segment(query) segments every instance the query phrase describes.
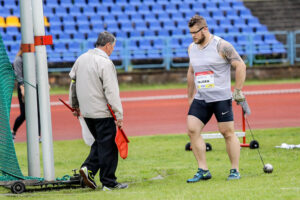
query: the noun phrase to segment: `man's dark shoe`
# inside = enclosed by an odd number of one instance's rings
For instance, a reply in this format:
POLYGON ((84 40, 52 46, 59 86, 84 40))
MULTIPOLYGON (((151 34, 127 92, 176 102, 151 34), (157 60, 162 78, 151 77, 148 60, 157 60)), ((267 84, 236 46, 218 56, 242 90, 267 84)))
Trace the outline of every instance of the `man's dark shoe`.
POLYGON ((97 187, 97 186, 94 180, 94 176, 91 170, 87 170, 89 169, 85 166, 81 168, 79 172, 80 172, 80 176, 81 175, 86 186, 90 187, 92 189, 96 189, 97 187))
POLYGON ((109 191, 119 189, 124 189, 128 188, 128 184, 122 183, 117 183, 116 185, 112 187, 108 186, 103 186, 102 189, 104 191, 109 191))

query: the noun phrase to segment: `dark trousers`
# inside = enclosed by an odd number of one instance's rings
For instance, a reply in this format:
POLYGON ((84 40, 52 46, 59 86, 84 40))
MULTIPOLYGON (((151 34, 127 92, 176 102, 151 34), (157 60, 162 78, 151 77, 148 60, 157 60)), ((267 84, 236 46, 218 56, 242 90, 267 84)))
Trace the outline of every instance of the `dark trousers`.
POLYGON ((86 160, 82 165, 87 167, 95 175, 100 168, 100 180, 103 185, 112 187, 116 185, 116 179, 115 173, 117 168, 118 160, 118 150, 115 142, 116 130, 116 126, 113 118, 100 118, 96 119, 88 118, 84 118, 87 125, 90 131, 95 138, 95 142, 92 144, 90 152, 86 160))
MULTIPOLYGON (((25 105, 22 99, 21 89, 20 88, 20 84, 18 84, 17 93, 18 91, 18 98, 20 110, 20 114, 16 119, 14 123, 13 130, 14 133, 16 133, 19 128, 25 120, 26 119, 25 116, 25 105)), ((38 110, 38 121, 39 137, 40 135, 40 125, 39 108, 39 103, 37 100, 38 110)))
POLYGON ((25 120, 25 105, 22 99, 21 88, 20 90, 20 86, 18 83, 17 93, 18 91, 18 96, 20 111, 20 115, 16 118, 13 128, 13 132, 16 132, 18 129, 22 124, 25 120))

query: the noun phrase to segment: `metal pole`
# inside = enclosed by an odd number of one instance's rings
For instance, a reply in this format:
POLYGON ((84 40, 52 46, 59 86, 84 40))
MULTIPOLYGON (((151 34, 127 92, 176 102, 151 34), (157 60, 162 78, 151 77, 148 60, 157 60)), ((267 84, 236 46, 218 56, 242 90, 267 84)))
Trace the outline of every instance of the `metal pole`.
MULTIPOLYGON (((23 62, 24 83, 25 89, 25 109, 26 119, 27 141, 28 169, 29 176, 40 177, 40 162, 39 149, 38 126, 37 103, 36 78, 35 56, 33 52, 23 52, 22 56, 23 62)), ((31 3, 26 0, 20 0, 20 12, 21 24, 22 44, 33 44, 34 42, 33 34, 32 13, 31 3)))
MULTIPOLYGON (((52 128, 51 118, 50 101, 49 91, 48 74, 47 58, 46 49, 45 45, 36 46, 36 51, 37 73, 39 102, 39 106, 41 126, 42 138, 43 161, 44 173, 44 177, 46 181, 51 181, 55 180, 53 147, 52 128)), ((44 20, 43 9, 43 5, 42 0, 31 0, 33 8, 33 14, 34 36, 45 36, 44 20)))

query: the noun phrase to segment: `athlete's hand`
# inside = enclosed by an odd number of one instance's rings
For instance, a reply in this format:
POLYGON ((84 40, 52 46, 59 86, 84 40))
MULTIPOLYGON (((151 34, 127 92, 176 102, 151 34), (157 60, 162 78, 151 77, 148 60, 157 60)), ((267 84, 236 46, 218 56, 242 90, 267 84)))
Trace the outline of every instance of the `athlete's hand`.
POLYGON ((233 99, 237 102, 241 102, 245 101, 245 97, 240 89, 234 89, 233 95, 233 99))
POLYGON ((80 115, 80 109, 78 108, 74 108, 73 115, 77 117, 77 119, 80 115))
POLYGON ((20 85, 20 89, 22 97, 22 101, 25 102, 25 92, 24 85, 20 85))

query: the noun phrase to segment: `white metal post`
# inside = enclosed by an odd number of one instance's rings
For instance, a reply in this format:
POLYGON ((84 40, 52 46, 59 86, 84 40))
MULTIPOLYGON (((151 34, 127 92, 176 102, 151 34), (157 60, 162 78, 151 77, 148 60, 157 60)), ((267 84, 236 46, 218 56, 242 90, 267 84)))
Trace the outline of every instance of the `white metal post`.
MULTIPOLYGON (((40 177, 40 163, 39 150, 38 125, 37 102, 36 80, 36 76, 35 57, 34 52, 23 52, 22 56, 23 62, 24 83, 25 89, 25 106, 26 122, 27 138, 28 172, 29 176, 40 177)), ((33 30, 31 6, 31 3, 26 0, 20 0, 20 12, 21 24, 22 44, 34 44, 33 30)))
MULTIPOLYGON (((45 45, 37 45, 36 48, 37 75, 38 84, 39 106, 41 126, 42 140, 43 161, 44 173, 44 177, 46 181, 51 181, 55 180, 54 163, 53 147, 52 128, 51 118, 50 101, 49 91, 48 74, 48 70, 46 49, 45 45)), ((45 36, 44 18, 43 11, 43 4, 42 0, 31 0, 33 11, 33 16, 34 36, 45 36)))

